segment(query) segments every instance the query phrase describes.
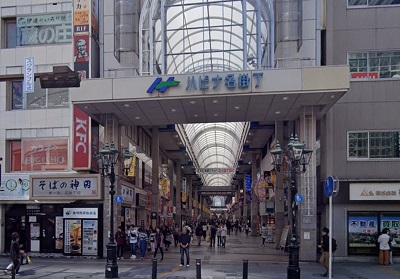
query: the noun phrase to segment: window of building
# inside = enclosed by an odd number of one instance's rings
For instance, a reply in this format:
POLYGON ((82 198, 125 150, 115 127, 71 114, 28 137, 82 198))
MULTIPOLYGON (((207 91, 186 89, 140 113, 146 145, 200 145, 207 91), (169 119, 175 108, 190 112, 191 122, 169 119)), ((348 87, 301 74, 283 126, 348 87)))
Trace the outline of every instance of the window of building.
POLYGON ((396 5, 400 5, 400 0, 348 0, 348 6, 381 6, 396 5))
POLYGON ((11 172, 20 172, 21 170, 21 141, 17 140, 19 141, 10 141, 10 158, 11 158, 10 162, 10 166, 11 172))
POLYGON ((5 36, 4 47, 7 48, 15 48, 17 44, 17 31, 16 22, 15 18, 13 19, 8 19, 4 20, 4 26, 5 36))
POLYGON ((348 64, 350 68, 351 78, 361 79, 395 78, 400 77, 400 51, 386 51, 384 52, 372 52, 352 53, 348 53, 348 64))
POLYGON ((69 90, 65 88, 57 88, 45 89, 41 88, 39 79, 36 79, 35 84, 35 88, 34 93, 23 93, 23 85, 22 81, 13 81, 11 85, 11 96, 12 110, 23 109, 35 109, 52 108, 69 107, 69 90))
POLYGON ((372 131, 368 132, 348 132, 348 159, 375 159, 396 158, 400 158, 399 142, 400 140, 400 132, 394 131, 372 131))

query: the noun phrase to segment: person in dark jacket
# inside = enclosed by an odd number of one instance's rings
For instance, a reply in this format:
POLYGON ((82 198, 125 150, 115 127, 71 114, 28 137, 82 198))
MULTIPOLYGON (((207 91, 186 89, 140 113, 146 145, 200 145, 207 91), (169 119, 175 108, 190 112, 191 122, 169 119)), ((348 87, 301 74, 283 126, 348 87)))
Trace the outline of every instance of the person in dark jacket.
POLYGON ((214 247, 213 246, 215 247, 216 234, 217 234, 217 228, 215 224, 214 223, 211 227, 210 234, 210 247, 214 247))
POLYGON ((323 277, 328 277, 329 275, 329 229, 325 227, 324 227, 322 231, 322 238, 321 245, 318 245, 319 249, 320 247, 322 251, 322 253, 319 263, 324 267, 326 271, 323 275, 323 277))
POLYGON ((184 266, 184 254, 186 254, 186 266, 188 267, 190 266, 190 262, 189 247, 191 239, 190 235, 188 234, 188 230, 185 228, 183 228, 183 231, 179 238, 180 247, 181 261, 180 266, 184 266))
POLYGON ((197 235, 197 241, 199 247, 201 244, 201 239, 203 235, 203 230, 201 224, 199 223, 196 228, 195 231, 196 237, 197 235))
POLYGON ((121 226, 119 226, 117 231, 115 234, 115 239, 117 243, 117 254, 118 260, 123 260, 123 253, 124 247, 126 240, 126 233, 123 231, 121 226))
POLYGON ((153 258, 156 258, 158 250, 160 250, 161 254, 161 261, 163 261, 164 253, 164 236, 159 227, 157 227, 154 239, 154 245, 155 249, 153 258))
POLYGON ((21 254, 25 254, 23 250, 20 250, 19 238, 19 234, 16 232, 15 232, 11 234, 12 239, 10 249, 10 258, 13 263, 15 272, 15 275, 19 276, 19 271, 21 264, 20 260, 21 254))

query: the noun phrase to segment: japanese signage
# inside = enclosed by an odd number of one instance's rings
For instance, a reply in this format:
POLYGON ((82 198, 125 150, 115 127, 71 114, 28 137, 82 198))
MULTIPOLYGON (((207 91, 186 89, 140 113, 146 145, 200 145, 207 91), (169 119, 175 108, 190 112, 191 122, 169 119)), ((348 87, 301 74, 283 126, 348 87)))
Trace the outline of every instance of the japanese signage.
POLYGON ((82 249, 82 255, 97 255, 98 251, 98 221, 96 220, 83 220, 82 249))
POLYGON ((140 193, 136 193, 136 206, 139 207, 146 207, 147 205, 148 200, 148 196, 144 194, 140 193))
POLYGON ((64 208, 63 211, 63 216, 64 218, 79 219, 98 219, 98 208, 64 208))
POLYGON ((350 183, 350 200, 400 200, 400 183, 350 183))
POLYGON ((99 138, 100 128, 98 123, 92 119, 91 124, 91 170, 94 172, 98 172, 99 170, 98 162, 99 148, 99 138))
POLYGON ((86 174, 84 175, 69 175, 35 176, 31 176, 31 195, 32 199, 67 199, 88 200, 101 199, 101 193, 100 176, 96 174, 86 174))
POLYGON ((64 44, 72 42, 72 17, 71 13, 63 13, 61 14, 54 14, 36 15, 20 17, 17 18, 17 45, 20 46, 49 44, 64 44))
POLYGON ((136 157, 137 156, 133 155, 131 164, 129 169, 128 174, 127 176, 130 177, 134 177, 135 175, 136 159, 136 157))
POLYGON ((123 201, 125 202, 129 202, 133 203, 134 201, 134 189, 131 188, 123 185, 121 185, 121 196, 123 197, 123 201))
POLYGON ((390 235, 393 239, 394 240, 393 247, 400 247, 400 214, 396 216, 381 216, 380 222, 381 226, 380 225, 381 230, 384 228, 388 228, 390 231, 390 235))
POLYGON ((376 247, 376 240, 378 236, 378 217, 374 216, 350 215, 348 218, 349 242, 349 247, 376 247))
POLYGON ((74 106, 73 113, 73 169, 80 170, 90 170, 91 160, 91 146, 90 148, 91 136, 90 134, 91 130, 91 118, 84 112, 76 106, 74 106))
POLYGON ((9 200, 13 201, 16 200, 29 200, 29 194, 30 184, 29 175, 19 174, 2 174, 0 184, 0 200, 4 201, 9 200))
POLYGON ((74 31, 75 33, 80 32, 89 32, 89 16, 90 0, 74 0, 74 31))
POLYGON ((34 91, 34 58, 32 57, 27 57, 26 59, 25 57, 24 72, 24 82, 23 89, 24 93, 33 93, 34 91))
POLYGON ((21 171, 68 171, 68 139, 60 139, 54 138, 52 139, 23 139, 21 142, 21 171))
POLYGON ((169 199, 170 197, 170 180, 166 178, 162 178, 161 180, 160 178, 160 192, 162 197, 169 199))
POLYGON ((200 169, 196 169, 196 173, 199 174, 227 174, 236 173, 236 169, 234 168, 198 168, 200 169))

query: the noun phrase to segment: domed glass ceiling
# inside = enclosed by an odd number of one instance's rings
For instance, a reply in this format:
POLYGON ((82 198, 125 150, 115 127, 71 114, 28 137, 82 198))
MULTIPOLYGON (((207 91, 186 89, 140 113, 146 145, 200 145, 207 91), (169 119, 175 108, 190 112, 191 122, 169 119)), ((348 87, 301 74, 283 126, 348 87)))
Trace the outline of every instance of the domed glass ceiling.
MULTIPOLYGON (((175 0, 146 0, 143 5, 139 27, 140 71, 141 75, 178 74, 263 69, 273 67, 274 56, 273 41, 274 21, 273 0, 175 0)), ((248 123, 199 123, 178 125, 178 129, 185 135, 183 139, 196 168, 236 168, 238 159, 242 150, 243 141, 248 134, 248 123)), ((233 174, 208 174, 202 176, 203 184, 207 186, 230 186, 233 174)))

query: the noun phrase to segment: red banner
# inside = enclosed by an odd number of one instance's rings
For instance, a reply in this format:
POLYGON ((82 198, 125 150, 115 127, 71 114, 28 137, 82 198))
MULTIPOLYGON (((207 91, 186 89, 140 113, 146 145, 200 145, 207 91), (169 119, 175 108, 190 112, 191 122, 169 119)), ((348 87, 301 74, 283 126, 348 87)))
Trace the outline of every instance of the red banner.
POLYGON ((91 120, 89 116, 84 112, 76 106, 74 106, 73 115, 73 169, 78 170, 90 170, 91 160, 91 138, 90 134, 91 130, 91 120))

